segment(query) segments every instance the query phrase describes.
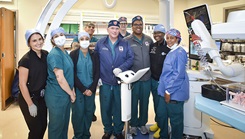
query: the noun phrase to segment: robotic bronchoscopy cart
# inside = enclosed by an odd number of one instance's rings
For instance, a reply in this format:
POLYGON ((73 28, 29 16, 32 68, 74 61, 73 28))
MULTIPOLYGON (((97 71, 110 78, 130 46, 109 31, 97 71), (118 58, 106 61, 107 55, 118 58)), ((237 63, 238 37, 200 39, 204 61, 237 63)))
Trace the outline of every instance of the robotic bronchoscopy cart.
POLYGON ((125 123, 125 139, 132 139, 132 135, 128 132, 129 126, 128 122, 131 118, 131 92, 132 88, 131 87, 131 83, 132 83, 140 79, 150 68, 145 68, 136 72, 136 73, 131 70, 126 71, 121 73, 119 73, 117 77, 121 79, 121 81, 119 81, 121 85, 121 118, 125 123))

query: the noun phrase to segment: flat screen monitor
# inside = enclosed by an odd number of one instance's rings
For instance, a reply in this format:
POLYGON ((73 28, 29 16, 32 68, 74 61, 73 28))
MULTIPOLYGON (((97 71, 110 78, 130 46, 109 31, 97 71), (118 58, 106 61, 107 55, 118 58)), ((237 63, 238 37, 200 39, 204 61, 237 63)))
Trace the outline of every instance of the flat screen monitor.
MULTIPOLYGON (((198 60, 199 62, 200 58, 197 51, 194 46, 193 41, 192 43, 192 39, 193 38, 189 37, 189 59, 198 60)), ((207 56, 205 56, 207 60, 207 62, 212 63, 213 60, 212 60, 208 54, 205 55, 207 56)))
POLYGON ((183 11, 184 13, 185 18, 186 22, 188 28, 191 28, 191 24, 194 19, 198 19, 202 21, 206 27, 209 32, 211 32, 211 20, 209 14, 208 8, 206 4, 205 4, 195 7, 187 9, 183 11))

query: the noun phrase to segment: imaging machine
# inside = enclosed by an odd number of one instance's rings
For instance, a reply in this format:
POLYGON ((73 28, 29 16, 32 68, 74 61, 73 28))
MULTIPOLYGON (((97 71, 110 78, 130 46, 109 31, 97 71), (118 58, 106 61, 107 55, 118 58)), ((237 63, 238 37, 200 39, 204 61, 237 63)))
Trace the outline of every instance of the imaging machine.
MULTIPOLYGON (((217 77, 228 80, 236 82, 245 82, 245 70, 243 66, 239 63, 234 63, 230 65, 224 64, 219 53, 219 51, 215 42, 215 39, 236 39, 245 40, 245 10, 241 11, 233 12, 229 14, 227 22, 219 24, 212 25, 208 8, 206 4, 185 10, 184 9, 184 13, 190 36, 194 34, 202 38, 198 40, 192 40, 194 44, 195 50, 197 51, 198 59, 203 70, 195 71, 189 70, 188 73, 190 81, 190 99, 185 103, 184 108, 184 133, 187 138, 197 137, 198 138, 214 138, 214 132, 210 129, 209 116, 202 112, 195 109, 194 105, 195 105, 196 96, 200 96, 201 90, 201 86, 205 84, 210 84, 210 80, 212 80, 217 77), (214 64, 209 63, 211 59, 214 64)), ((212 107, 211 105, 207 107, 212 107)))

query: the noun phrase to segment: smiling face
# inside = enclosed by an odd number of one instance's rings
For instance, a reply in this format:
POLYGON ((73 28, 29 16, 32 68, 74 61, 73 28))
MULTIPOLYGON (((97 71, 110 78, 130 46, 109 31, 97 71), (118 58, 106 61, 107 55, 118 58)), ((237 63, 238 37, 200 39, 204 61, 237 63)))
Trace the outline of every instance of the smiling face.
POLYGON ((29 42, 28 42, 30 47, 31 47, 32 50, 36 52, 41 50, 43 46, 44 42, 44 40, 42 36, 40 34, 36 33, 34 34, 30 37, 29 42))
POLYGON ((164 40, 164 36, 165 34, 161 32, 157 31, 153 33, 153 35, 154 39, 158 42, 162 42, 164 40))
POLYGON ((92 36, 94 34, 95 30, 95 26, 91 25, 89 25, 84 28, 84 29, 88 34, 92 36))
POLYGON ((133 23, 132 28, 132 30, 134 34, 139 35, 141 35, 143 30, 143 22, 139 20, 137 20, 133 23))
POLYGON ((119 34, 119 27, 117 26, 110 26, 107 30, 110 38, 115 39, 117 39, 119 34))
POLYGON ((171 47, 176 43, 178 44, 178 40, 180 40, 178 38, 169 34, 167 34, 165 39, 166 39, 167 44, 170 48, 171 47))

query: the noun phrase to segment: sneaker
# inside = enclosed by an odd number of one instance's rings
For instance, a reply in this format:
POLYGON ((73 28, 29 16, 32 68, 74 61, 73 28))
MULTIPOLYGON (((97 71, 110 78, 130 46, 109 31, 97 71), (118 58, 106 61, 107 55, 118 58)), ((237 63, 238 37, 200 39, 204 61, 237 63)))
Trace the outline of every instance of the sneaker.
POLYGON ((159 128, 156 122, 154 125, 153 123, 153 125, 149 127, 149 130, 153 132, 157 131, 159 128))
POLYGON ((122 133, 118 134, 115 135, 116 139, 124 139, 124 137, 122 133))
POLYGON ((142 126, 137 128, 140 130, 141 134, 143 134, 144 135, 149 133, 148 128, 147 130, 146 126, 142 126))
POLYGON ((97 117, 94 115, 93 114, 92 120, 93 122, 97 120, 97 117))
POLYGON ((153 136, 155 139, 159 139, 160 137, 160 127, 153 135, 153 136))
POLYGON ((103 134, 102 139, 110 139, 111 135, 112 134, 106 133, 104 133, 104 136, 103 134))
POLYGON ((137 136, 137 128, 135 127, 131 127, 130 130, 130 134, 136 136, 137 136))

